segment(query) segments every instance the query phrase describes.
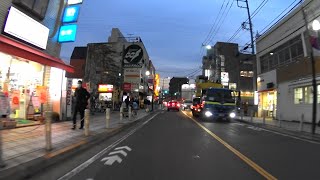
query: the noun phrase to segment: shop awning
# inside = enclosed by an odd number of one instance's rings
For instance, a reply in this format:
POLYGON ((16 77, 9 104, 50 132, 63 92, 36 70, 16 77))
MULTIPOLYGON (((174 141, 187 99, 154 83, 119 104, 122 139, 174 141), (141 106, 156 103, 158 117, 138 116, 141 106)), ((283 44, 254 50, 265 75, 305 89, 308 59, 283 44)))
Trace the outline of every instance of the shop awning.
POLYGON ((74 69, 73 67, 69 65, 64 63, 61 59, 54 57, 34 48, 17 41, 7 37, 0 35, 0 52, 3 52, 12 55, 16 56, 45 65, 62 69, 70 73, 74 73, 74 69))

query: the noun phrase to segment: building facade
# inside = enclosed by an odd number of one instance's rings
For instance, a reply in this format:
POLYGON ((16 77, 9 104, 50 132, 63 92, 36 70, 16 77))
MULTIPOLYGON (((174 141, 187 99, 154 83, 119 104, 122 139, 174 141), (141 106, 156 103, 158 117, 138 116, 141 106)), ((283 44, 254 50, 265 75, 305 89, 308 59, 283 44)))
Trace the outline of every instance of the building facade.
MULTIPOLYGON (((258 97, 258 116, 265 114, 270 117, 287 120, 300 120, 303 114, 306 121, 311 121, 312 113, 312 102, 313 92, 311 84, 312 79, 310 53, 312 50, 315 60, 317 85, 319 82, 320 63, 319 52, 319 33, 312 28, 312 22, 315 20, 320 20, 319 13, 320 2, 316 0, 305 0, 302 4, 292 11, 285 17, 257 39, 257 69, 258 75, 257 79, 258 97), (305 15, 307 23, 306 25, 303 11, 305 15)), ((318 90, 318 97, 320 97, 320 94, 318 90)), ((319 105, 317 111, 320 111, 319 105)))
POLYGON ((71 59, 71 64, 79 66, 76 70, 81 72, 70 74, 66 77, 83 79, 86 84, 89 91, 93 94, 97 94, 100 100, 114 103, 118 103, 124 99, 127 95, 143 98, 148 95, 152 95, 152 86, 149 85, 154 84, 152 80, 155 79, 155 68, 152 63, 145 47, 140 37, 124 37, 120 30, 117 28, 113 28, 107 42, 95 43, 91 43, 87 44, 87 47, 76 47, 74 50, 75 57, 71 59), (147 70, 150 74, 146 74, 147 70), (147 82, 151 80, 151 84, 147 82), (108 88, 102 88, 100 87, 110 87, 108 88))
POLYGON ((62 87, 64 71, 73 72, 73 67, 65 64, 63 60, 59 59, 61 46, 58 42, 58 32, 61 22, 62 11, 65 3, 64 1, 51 1, 47 0, 41 1, 35 1, 5 0, 0 2, 0 27, 2 30, 0 36, 0 59, 1 63, 0 70, 0 91, 8 96, 10 101, 10 111, 8 115, 11 119, 22 120, 30 119, 35 120, 37 115, 41 116, 44 111, 54 111, 61 115, 62 111, 61 107, 62 87))
POLYGON ((203 71, 202 75, 208 77, 208 80, 214 82, 220 82, 227 88, 241 91, 242 102, 248 103, 249 105, 253 105, 253 93, 254 95, 253 86, 253 60, 256 58, 253 55, 240 53, 238 49, 239 49, 238 44, 232 43, 221 42, 217 42, 211 49, 207 50, 207 55, 203 57, 202 65, 203 71))

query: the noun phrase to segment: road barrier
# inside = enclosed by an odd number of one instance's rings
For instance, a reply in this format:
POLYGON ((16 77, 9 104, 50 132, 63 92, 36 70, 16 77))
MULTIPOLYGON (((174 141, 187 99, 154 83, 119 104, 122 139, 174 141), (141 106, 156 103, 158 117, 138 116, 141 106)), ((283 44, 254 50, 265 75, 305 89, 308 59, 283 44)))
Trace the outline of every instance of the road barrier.
POLYGON ((301 117, 300 122, 299 131, 303 131, 304 119, 304 114, 302 114, 301 117))
POLYGON ((51 125, 52 119, 52 113, 51 111, 47 111, 45 114, 45 134, 46 146, 46 150, 49 151, 52 149, 52 129, 51 127, 52 123, 51 125))
POLYGON ((110 108, 106 108, 106 127, 107 129, 110 128, 110 108))
POLYGON ((85 130, 84 128, 85 132, 84 130, 85 136, 89 136, 89 128, 90 114, 90 110, 89 109, 85 109, 84 125, 85 127, 84 126, 85 130))

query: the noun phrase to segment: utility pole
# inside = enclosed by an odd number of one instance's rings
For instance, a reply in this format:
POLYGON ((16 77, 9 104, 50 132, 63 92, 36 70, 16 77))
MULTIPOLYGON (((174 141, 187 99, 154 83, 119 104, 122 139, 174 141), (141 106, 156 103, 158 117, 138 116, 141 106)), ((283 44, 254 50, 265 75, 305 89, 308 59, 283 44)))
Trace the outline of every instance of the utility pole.
MULTIPOLYGON (((237 3, 238 7, 247 9, 248 18, 249 24, 249 28, 251 40, 251 50, 252 58, 254 57, 255 53, 254 39, 253 32, 252 24, 250 12, 248 1, 249 0, 237 0, 237 3), (241 6, 239 5, 239 1, 241 2, 245 2, 246 6, 241 6)), ((254 59, 252 60, 253 64, 253 90, 256 91, 257 91, 257 70, 256 59, 254 59)), ((243 26, 245 28, 246 23, 244 21, 243 26)), ((256 104, 255 107, 256 111, 257 109, 256 104)))
POLYGON ((313 99, 312 116, 312 134, 315 134, 316 126, 317 108, 317 91, 316 76, 316 72, 315 61, 313 51, 313 47, 311 44, 310 40, 309 40, 311 36, 308 28, 308 21, 305 12, 304 8, 303 6, 302 11, 304 20, 307 33, 308 38, 307 42, 309 45, 310 49, 309 51, 311 63, 312 74, 312 78, 313 94, 313 99))

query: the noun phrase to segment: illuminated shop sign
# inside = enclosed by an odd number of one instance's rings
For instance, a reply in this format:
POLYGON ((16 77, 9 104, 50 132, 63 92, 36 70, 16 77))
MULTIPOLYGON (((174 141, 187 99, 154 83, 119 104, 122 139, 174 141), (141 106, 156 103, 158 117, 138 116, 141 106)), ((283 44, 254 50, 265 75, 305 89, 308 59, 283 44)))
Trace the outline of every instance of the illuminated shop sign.
POLYGON ((67 23, 76 22, 78 19, 80 7, 79 5, 71 5, 73 6, 69 6, 65 8, 64 13, 62 20, 63 23, 67 23))
POLYGON ((77 25, 75 24, 71 24, 69 25, 64 25, 60 27, 59 37, 58 38, 58 42, 74 42, 75 40, 77 28, 77 25))
POLYGON ((80 4, 84 1, 82 0, 68 0, 67 3, 68 5, 79 4, 80 4))
POLYGON ((13 7, 11 7, 8 15, 4 29, 4 32, 34 45, 43 49, 46 49, 49 33, 49 29, 45 26, 33 19, 17 9, 13 7))
POLYGON ((98 92, 112 92, 113 90, 113 85, 107 84, 99 84, 98 87, 98 92))

